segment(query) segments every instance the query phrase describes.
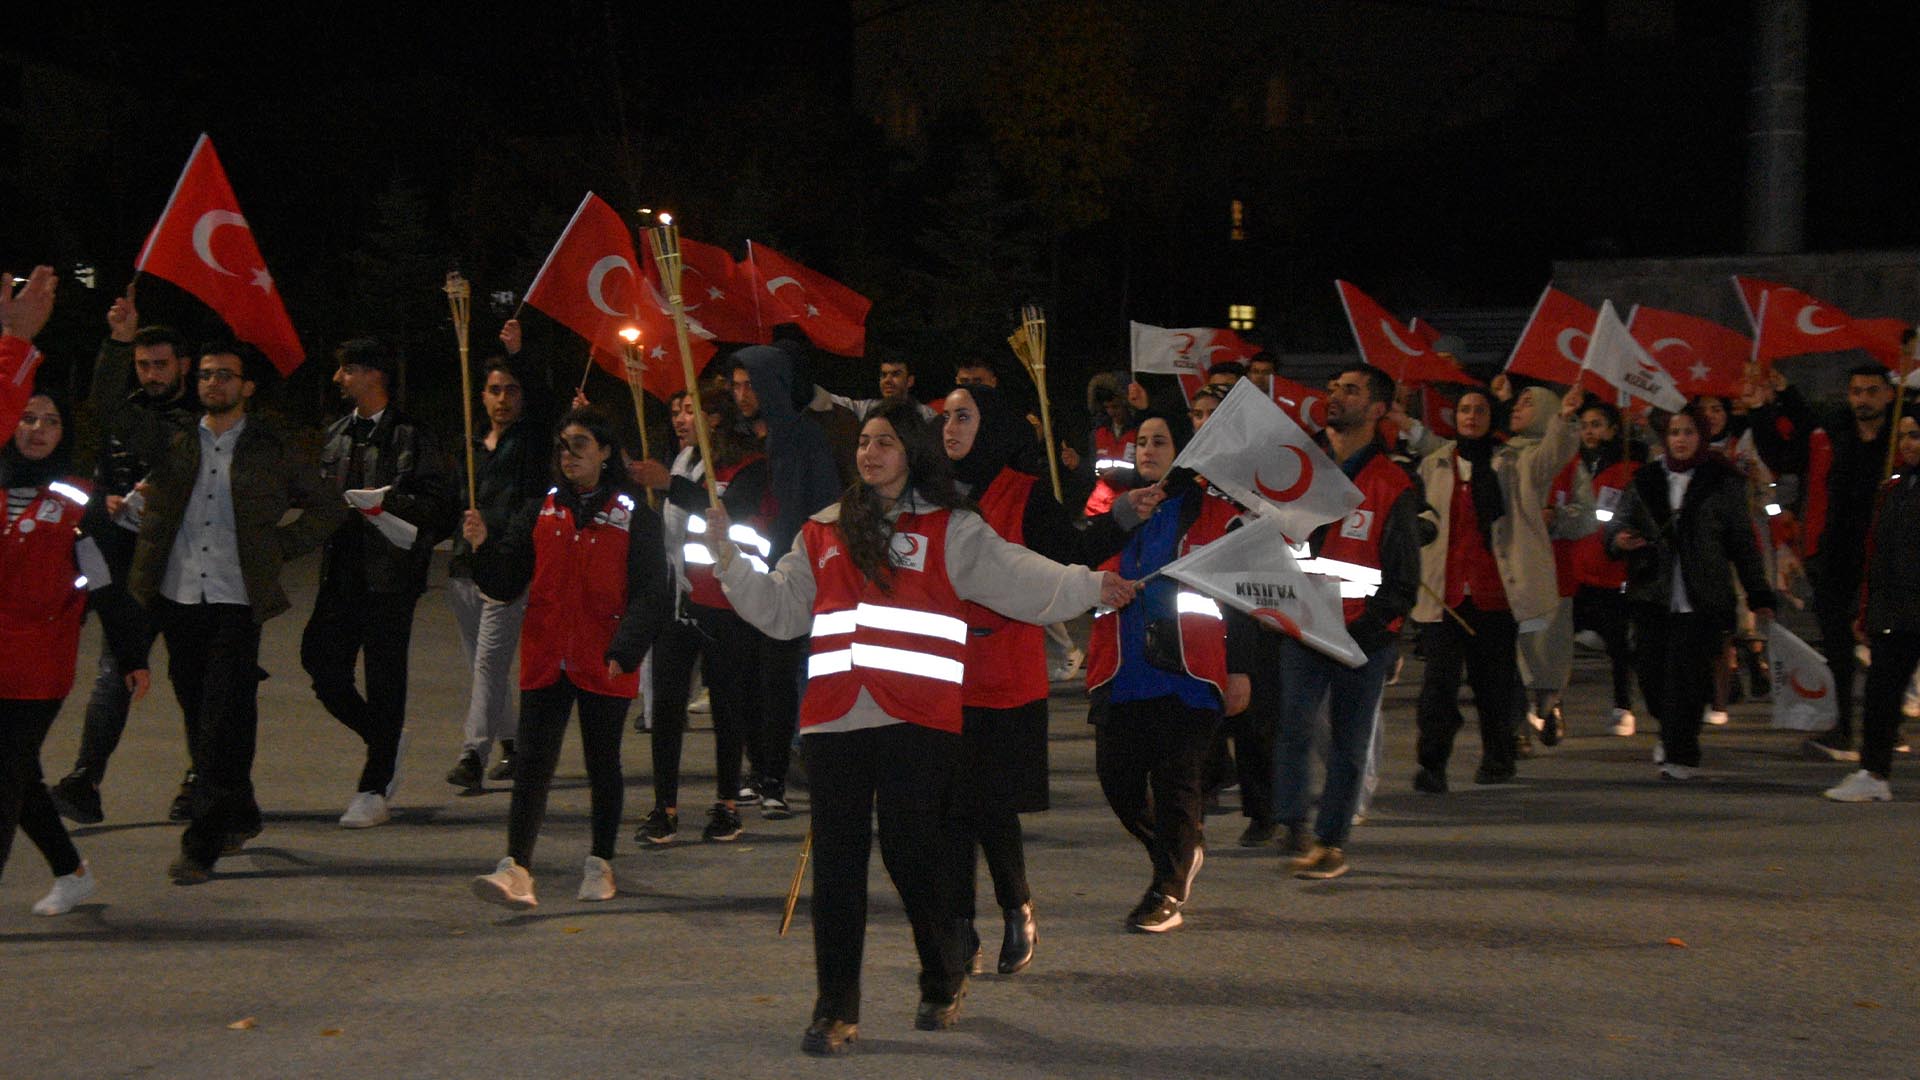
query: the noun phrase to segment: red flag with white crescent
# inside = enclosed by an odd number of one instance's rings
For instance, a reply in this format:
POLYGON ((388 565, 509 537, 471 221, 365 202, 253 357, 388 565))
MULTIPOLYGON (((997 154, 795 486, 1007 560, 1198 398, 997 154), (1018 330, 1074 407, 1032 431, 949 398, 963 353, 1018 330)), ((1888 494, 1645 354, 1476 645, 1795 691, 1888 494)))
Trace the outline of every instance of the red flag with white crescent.
POLYGON ((1793 356, 1860 349, 1884 364, 1897 369, 1901 362, 1899 338, 1908 325, 1897 319, 1855 319, 1833 304, 1791 286, 1735 276, 1735 283, 1753 318, 1755 333, 1753 360, 1767 368, 1774 360, 1793 356))
POLYGON ((305 352, 208 135, 201 134, 161 216, 150 233, 136 261, 135 271, 149 273, 177 285, 208 305, 227 323, 236 337, 258 348, 282 375, 292 372, 305 359, 305 352))
POLYGON ((748 243, 748 262, 741 267, 753 287, 753 296, 759 307, 760 325, 770 328, 780 323, 795 323, 818 348, 843 356, 863 356, 865 347, 865 321, 872 302, 845 285, 786 256, 765 245, 748 243))
MULTIPOLYGON (((628 226, 610 205, 588 192, 526 293, 525 301, 586 340, 595 363, 615 378, 626 380, 623 328, 638 328, 645 389, 663 400, 686 387, 672 322, 647 300, 645 283, 628 226)), ((713 355, 714 347, 695 337, 689 341, 696 371, 713 355)))
POLYGON ((1681 393, 1689 399, 1704 395, 1732 399, 1745 389, 1745 368, 1752 353, 1752 341, 1745 335, 1705 318, 1636 304, 1626 321, 1629 332, 1670 375, 1681 393))
POLYGON ((1326 426, 1326 396, 1324 392, 1275 374, 1272 378, 1269 390, 1270 399, 1292 420, 1309 433, 1316 434, 1326 426))
POLYGON ((1506 371, 1571 387, 1577 380, 1585 390, 1611 398, 1614 390, 1604 379, 1590 371, 1583 373, 1582 368, 1598 314, 1595 309, 1549 285, 1543 292, 1507 363, 1506 371))
POLYGON ((1444 382, 1479 385, 1478 381, 1465 373, 1452 358, 1435 350, 1432 344, 1439 336, 1428 327, 1431 337, 1403 324, 1369 296, 1348 282, 1336 280, 1335 284, 1361 356, 1369 364, 1384 371, 1398 383, 1444 382))
MULTIPOLYGON (((736 343, 770 343, 769 326, 762 327, 750 276, 723 248, 687 239, 684 235, 680 238, 683 307, 693 337, 736 343)), ((661 283, 650 231, 642 237, 643 270, 651 302, 661 315, 670 317, 670 307, 661 283)))

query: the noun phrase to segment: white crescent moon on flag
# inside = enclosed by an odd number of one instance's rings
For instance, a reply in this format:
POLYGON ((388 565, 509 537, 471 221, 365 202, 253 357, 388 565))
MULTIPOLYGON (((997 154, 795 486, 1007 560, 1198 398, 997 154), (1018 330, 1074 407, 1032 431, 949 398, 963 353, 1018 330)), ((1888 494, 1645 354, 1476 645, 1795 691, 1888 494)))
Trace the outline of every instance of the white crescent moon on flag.
POLYGON ((781 286, 789 284, 802 289, 804 294, 805 289, 794 277, 782 275, 766 282, 765 287, 770 295, 777 296, 777 291, 781 286))
POLYGON ((1690 344, 1684 339, 1676 337, 1668 337, 1654 341, 1649 348, 1650 352, 1657 354, 1670 347, 1677 346, 1689 352, 1692 351, 1690 344))
POLYGON ((617 267, 625 269, 630 277, 635 276, 633 266, 621 255, 609 255, 596 262, 589 271, 586 281, 586 289, 589 300, 600 310, 612 318, 631 318, 631 313, 619 311, 609 306, 603 294, 604 277, 617 267))
POLYGON ((1208 362, 1207 358, 1211 353, 1219 351, 1230 351, 1228 346, 1209 345, 1201 349, 1200 354, 1195 361, 1203 368, 1208 367, 1208 362))
POLYGON ((1802 307, 1796 318, 1796 326, 1802 333, 1812 336, 1822 335, 1834 332, 1843 327, 1839 325, 1823 326, 1813 322, 1813 316, 1820 306, 1816 304, 1809 304, 1802 307))
POLYGON ((211 269, 228 276, 239 276, 220 264, 209 247, 213 234, 220 226, 229 225, 248 228, 246 221, 240 214, 231 211, 217 209, 206 212, 197 220, 192 232, 192 245, 197 256, 211 269))
POLYGON ((1578 339, 1591 339, 1589 334, 1576 328, 1568 328, 1560 332, 1556 339, 1556 345, 1559 352, 1568 360, 1576 364, 1581 363, 1581 355, 1576 355, 1573 349, 1573 340, 1578 339))
POLYGON ((1420 356, 1424 350, 1410 346, 1402 340, 1393 328, 1389 320, 1382 318, 1380 322, 1380 328, 1393 346, 1407 356, 1420 356))

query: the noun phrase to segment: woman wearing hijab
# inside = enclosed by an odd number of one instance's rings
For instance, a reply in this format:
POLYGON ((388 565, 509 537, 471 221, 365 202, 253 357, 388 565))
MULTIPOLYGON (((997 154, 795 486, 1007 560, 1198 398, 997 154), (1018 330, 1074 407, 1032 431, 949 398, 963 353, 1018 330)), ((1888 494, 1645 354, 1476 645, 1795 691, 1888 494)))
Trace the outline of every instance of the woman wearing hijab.
POLYGON ((1000 538, 957 494, 935 432, 911 403, 888 401, 876 407, 862 424, 857 459, 860 476, 838 503, 810 517, 771 573, 756 573, 732 541, 725 505, 708 512, 706 538, 716 558, 716 576, 739 615, 776 639, 810 634, 808 682, 800 719, 801 741, 811 785, 814 845, 812 910, 818 996, 801 1048, 816 1055, 848 1051, 857 1037, 871 835, 877 813, 882 857, 911 923, 921 967, 916 1029, 939 1030, 952 1026, 966 990, 967 941, 953 919, 952 828, 947 820, 962 743, 970 603, 1036 625, 1073 617, 1100 603, 1123 605, 1134 589, 1117 575, 1060 565, 1000 538))
POLYGON ((50 393, 37 391, 30 395, 0 456, 0 488, 5 489, 5 512, 0 534, 0 656, 0 871, 4 870, 16 830, 24 832, 40 850, 54 876, 53 888, 31 907, 34 915, 61 915, 95 894, 98 884, 69 837, 42 778, 40 749, 73 682, 81 625, 90 600, 100 613, 110 649, 135 701, 145 695, 148 685, 146 621, 121 584, 114 582, 94 541, 81 530, 88 495, 71 480, 67 413, 50 393))
MULTIPOLYGON (((1518 685, 1515 648, 1519 624, 1550 621, 1560 600, 1544 509, 1553 479, 1578 448, 1573 419, 1583 394, 1573 390, 1546 422, 1543 433, 1516 446, 1501 445, 1492 435, 1493 397, 1475 387, 1462 393, 1455 406, 1456 439, 1438 444, 1421 462, 1417 472, 1427 501, 1438 517, 1436 539, 1422 548, 1422 589, 1412 617, 1421 624, 1427 664, 1417 708, 1419 770, 1413 781, 1416 790, 1436 794, 1447 791, 1446 769, 1454 738, 1464 721, 1457 703, 1463 666, 1479 713, 1482 756, 1474 781, 1481 784, 1503 783, 1515 776, 1514 692, 1518 685)), ((1522 430, 1535 430, 1537 423, 1541 399, 1528 395, 1515 403, 1522 430)))
POLYGON ((1699 732, 1712 692, 1713 666, 1720 661, 1723 642, 1734 626, 1737 601, 1728 565, 1732 564, 1763 633, 1772 617, 1774 602, 1746 506, 1744 484, 1738 471, 1708 448, 1709 419, 1696 403, 1669 418, 1663 440, 1664 457, 1637 470, 1606 533, 1609 550, 1625 557, 1639 679, 1649 710, 1660 722, 1660 743, 1656 755, 1663 779, 1690 780, 1701 763, 1699 732))

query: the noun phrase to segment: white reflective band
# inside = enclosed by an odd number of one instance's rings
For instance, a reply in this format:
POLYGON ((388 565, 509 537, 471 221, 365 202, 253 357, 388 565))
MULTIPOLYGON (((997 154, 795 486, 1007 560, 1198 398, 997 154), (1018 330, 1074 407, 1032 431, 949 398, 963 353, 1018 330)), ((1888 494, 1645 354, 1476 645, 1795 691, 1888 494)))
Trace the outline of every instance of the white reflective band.
POLYGON ((623 493, 616 495, 616 502, 629 511, 633 511, 635 507, 634 501, 627 495, 623 493))
POLYGON ((1377 586, 1353 581, 1342 580, 1339 584, 1339 594, 1342 599, 1372 597, 1377 591, 1377 586))
POLYGON ((1609 522, 1613 519, 1614 515, 1612 510, 1601 508, 1594 510, 1594 516, 1597 521, 1603 523, 1609 522))
POLYGON ((82 506, 88 505, 89 499, 87 494, 79 488, 65 482, 55 481, 47 485, 49 490, 70 500, 82 506))
POLYGON ((1129 469, 1133 467, 1133 463, 1123 459, 1103 459, 1096 460, 1096 470, 1100 471, 1129 469))
POLYGON ((910 609, 862 603, 854 610, 859 625, 874 629, 927 636, 964 644, 968 635, 968 627, 964 620, 944 615, 910 609))
POLYGON ((715 560, 704 544, 690 541, 683 546, 683 560, 690 565, 715 565, 715 560))
MULTIPOLYGON (((770 554, 771 546, 770 540, 760 535, 747 525, 735 523, 731 525, 728 531, 728 537, 736 543, 757 549, 760 555, 764 557, 770 554)), ((701 527, 704 532, 704 522, 701 527)))
POLYGON ((689 534, 697 534, 704 535, 706 528, 706 524, 704 518, 697 514, 690 514, 687 523, 687 530, 689 534))
POLYGON ((89 581, 83 574, 75 579, 74 586, 75 589, 85 589, 89 581))
POLYGON ((1382 580, 1380 569, 1324 557, 1318 557, 1302 561, 1299 567, 1302 572, 1332 576, 1346 581, 1378 587, 1382 580))
POLYGON ((1222 614, 1218 604, 1210 598, 1194 593, 1182 590, 1177 594, 1176 607, 1177 614, 1190 614, 1221 618, 1222 614))
POLYGON ((914 651, 866 644, 856 642, 851 649, 851 659, 854 666, 870 668, 930 678, 957 684, 962 683, 964 678, 964 665, 961 661, 914 651))
POLYGON ((857 618, 854 609, 843 610, 821 613, 814 616, 810 633, 814 638, 854 633, 857 624, 857 618))
POLYGON ((1780 504, 1776 502, 1770 502, 1765 505, 1765 511, 1768 516, 1777 516, 1782 513, 1782 508, 1780 504))
POLYGON ((844 673, 850 670, 852 665, 852 650, 839 650, 831 652, 813 654, 808 659, 808 675, 809 679, 835 674, 844 673))

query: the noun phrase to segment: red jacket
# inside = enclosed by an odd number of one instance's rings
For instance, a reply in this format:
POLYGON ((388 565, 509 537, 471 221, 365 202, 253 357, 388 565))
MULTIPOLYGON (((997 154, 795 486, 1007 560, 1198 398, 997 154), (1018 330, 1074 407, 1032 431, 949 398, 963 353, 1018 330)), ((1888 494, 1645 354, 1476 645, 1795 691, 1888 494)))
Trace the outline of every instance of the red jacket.
MULTIPOLYGON (((1317 559, 1348 563, 1378 571, 1381 567, 1381 542, 1390 511, 1403 493, 1414 485, 1411 477, 1384 453, 1375 453, 1354 481, 1364 497, 1358 508, 1335 527, 1328 528, 1317 559)), ((1348 596, 1343 589, 1343 615, 1350 624, 1366 613, 1365 595, 1348 596)), ((1404 620, 1396 617, 1387 628, 1397 631, 1404 620)), ((1329 568, 1321 572, 1331 572, 1338 568, 1329 568)))
POLYGON ((946 571, 946 538, 950 511, 942 509, 923 514, 903 513, 895 520, 890 552, 890 593, 869 580, 848 555, 838 524, 810 520, 802 527, 805 549, 816 561, 808 682, 801 708, 801 729, 836 720, 851 710, 863 688, 890 717, 955 734, 962 728, 962 684, 965 678, 968 636, 967 605, 956 594, 946 571))
MULTIPOLYGON (((1107 424, 1103 424, 1095 429, 1093 441, 1096 455, 1095 472, 1098 477, 1102 462, 1117 463, 1107 467, 1131 467, 1134 456, 1134 444, 1137 437, 1137 428, 1129 428, 1116 435, 1107 424)), ((1085 516, 1091 518, 1106 513, 1121 490, 1099 478, 1084 507, 1085 516)))
POLYGON ((534 568, 521 638, 521 689, 530 691, 555 684, 563 672, 577 688, 597 694, 632 699, 638 695, 638 668, 613 679, 608 677, 606 655, 628 607, 628 552, 634 503, 630 496, 617 493, 587 525, 576 529, 572 511, 556 503, 556 495, 549 493, 533 526, 534 568))
POLYGON ((1602 527, 1591 534, 1573 542, 1572 568, 1576 586, 1618 591, 1625 586, 1627 574, 1625 561, 1608 556, 1605 544, 1606 525, 1618 509, 1622 494, 1626 491, 1639 464, 1629 460, 1622 460, 1604 469, 1593 479, 1595 514, 1602 527))
MULTIPOLYGON (((961 691, 964 706, 1005 709, 1017 707, 1049 696, 1044 630, 1038 626, 1006 618, 986 607, 966 602, 966 619, 970 629, 966 650, 966 679, 961 691)), ((1015 544, 1024 544, 1024 520, 1026 507, 1037 478, 1009 468, 1002 470, 979 496, 978 505, 982 517, 999 536, 1015 544)))
POLYGON ((70 487, 78 499, 49 487, 27 505, 20 517, 0 528, 0 622, 0 698, 20 700, 57 700, 65 697, 72 687, 81 628, 88 596, 74 550, 84 510, 84 494, 70 487))
MULTIPOLYGON (((1227 678, 1225 621, 1217 605, 1211 600, 1182 589, 1177 617, 1183 665, 1188 676, 1212 685, 1225 700, 1227 678)), ((1088 651, 1087 686, 1090 692, 1111 680, 1118 671, 1121 655, 1118 612, 1107 612, 1094 620, 1088 651)), ((1229 501, 1205 494, 1198 516, 1182 537, 1176 557, 1221 537, 1239 512, 1229 501)), ((1118 571, 1121 557, 1118 553, 1102 564, 1101 571, 1118 571)))

